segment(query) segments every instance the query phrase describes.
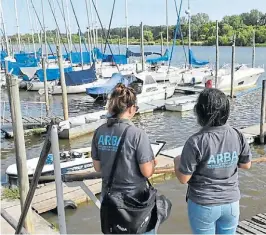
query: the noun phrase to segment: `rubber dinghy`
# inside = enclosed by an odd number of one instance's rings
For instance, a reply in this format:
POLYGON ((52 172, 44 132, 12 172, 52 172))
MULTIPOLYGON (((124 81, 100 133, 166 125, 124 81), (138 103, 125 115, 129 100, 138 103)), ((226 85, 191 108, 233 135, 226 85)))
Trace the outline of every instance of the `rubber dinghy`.
MULTIPOLYGON (((91 146, 86 148, 77 149, 70 151, 65 151, 60 153, 60 161, 61 171, 62 175, 82 170, 88 169, 93 167, 93 162, 91 156, 90 158, 91 146)), ((8 183, 11 185, 18 185, 18 181, 17 164, 12 164, 7 168, 6 173, 8 177, 8 183)), ((54 175, 53 155, 49 153, 45 164, 42 171, 42 176, 54 175)), ((28 176, 31 177, 34 175, 39 159, 39 157, 27 160, 27 164, 28 176)), ((151 146, 155 156, 159 153, 166 143, 163 141, 157 141, 156 143, 152 143, 151 146)))

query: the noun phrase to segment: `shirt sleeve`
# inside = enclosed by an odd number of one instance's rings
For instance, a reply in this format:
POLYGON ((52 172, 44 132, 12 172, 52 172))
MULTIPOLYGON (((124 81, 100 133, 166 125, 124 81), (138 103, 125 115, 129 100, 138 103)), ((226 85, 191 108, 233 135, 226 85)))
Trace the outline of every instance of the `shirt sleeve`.
POLYGON ((154 160, 154 155, 153 151, 151 147, 151 144, 149 140, 148 136, 143 129, 142 131, 141 129, 139 136, 138 142, 136 150, 136 156, 138 164, 142 164, 154 160))
POLYGON ((92 141, 91 152, 91 156, 93 160, 101 161, 100 160, 98 155, 98 151, 96 142, 97 142, 96 138, 96 134, 97 132, 95 131, 92 141))
POLYGON ((190 139, 188 139, 183 148, 180 161, 179 170, 182 174, 187 175, 192 175, 195 170, 198 163, 197 160, 199 151, 195 143, 190 139))
POLYGON ((249 163, 251 161, 252 157, 252 155, 251 150, 246 138, 245 137, 241 132, 241 140, 242 144, 241 148, 241 152, 239 156, 239 160, 238 163, 242 164, 249 163))

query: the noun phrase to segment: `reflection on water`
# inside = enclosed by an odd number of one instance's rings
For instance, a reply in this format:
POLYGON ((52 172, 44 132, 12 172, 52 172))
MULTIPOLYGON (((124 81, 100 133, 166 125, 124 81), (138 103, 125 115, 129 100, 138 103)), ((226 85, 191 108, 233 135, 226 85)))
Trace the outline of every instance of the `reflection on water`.
MULTIPOLYGON (((193 111, 190 111, 182 114, 175 112, 165 112, 159 111, 153 113, 136 116, 133 121, 138 126, 145 129, 152 141, 159 140, 165 140, 167 143, 166 148, 171 148, 183 145, 188 137, 199 129, 193 111)), ((266 188, 265 176, 266 164, 262 163, 254 165, 250 171, 240 171, 240 183, 242 194, 241 206, 242 218, 248 218, 257 213, 266 212, 265 192, 266 188)), ((159 190, 170 198, 173 203, 172 215, 168 221, 162 225, 160 233, 190 233, 187 220, 185 197, 186 187, 182 185, 178 184, 177 180, 174 179, 158 185, 159 190)), ((240 128, 259 123, 260 119, 260 109, 261 91, 260 89, 231 101, 231 114, 229 122, 232 126, 240 128)), ((83 204, 78 210, 67 212, 67 224, 69 233, 99 233, 99 211, 95 206, 83 204)), ((94 103, 92 99, 84 93, 77 95, 68 95, 69 115, 74 116, 102 109, 102 103, 94 103)), ((6 182, 4 172, 9 165, 15 163, 15 154, 13 140, 8 140, 1 138, 1 174, 2 182, 6 182)), ((45 138, 43 134, 42 136, 25 137, 27 154, 28 159, 39 156, 45 138)), ((77 148, 90 146, 92 135, 87 135, 70 141, 66 140, 60 140, 60 150, 66 150, 73 148, 77 148)), ((214 62, 215 51, 215 47, 195 47, 193 49, 196 56, 200 59, 206 59, 206 57, 214 62)), ((20 91, 20 100, 26 102, 44 102, 44 96, 40 97, 37 92, 20 91)), ((239 63, 249 63, 251 55, 251 48, 236 48, 236 61, 239 63)), ((62 100, 61 96, 54 96, 50 98, 53 115, 63 116, 62 107, 62 100)), ((266 48, 257 48, 256 55, 256 64, 261 65, 265 62, 266 48)), ((221 64, 230 60, 230 47, 222 47, 220 51, 221 59, 220 57, 221 64)), ((174 64, 177 64, 184 60, 181 52, 183 47, 176 47, 174 53, 174 64)), ((252 146, 252 151, 255 156, 265 155, 266 151, 265 146, 252 146)), ((8 100, 6 92, 1 89, 1 101, 8 100)), ((161 47, 146 47, 147 51, 152 49, 159 51, 161 47)), ((44 217, 50 217, 53 221, 55 218, 51 213, 47 213, 44 217)), ((31 111, 38 115, 36 108, 31 108, 31 111)), ((265 74, 260 78, 266 77, 265 74)))

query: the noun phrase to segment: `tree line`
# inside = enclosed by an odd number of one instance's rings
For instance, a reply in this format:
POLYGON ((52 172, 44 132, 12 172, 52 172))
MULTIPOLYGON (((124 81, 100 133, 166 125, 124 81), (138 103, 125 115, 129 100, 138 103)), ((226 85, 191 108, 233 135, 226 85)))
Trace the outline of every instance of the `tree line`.
MULTIPOLYGON (((252 45, 253 32, 255 31, 255 41, 257 45, 266 46, 266 13, 263 13, 255 9, 247 13, 243 13, 239 15, 224 16, 222 20, 219 23, 219 44, 223 46, 227 46, 232 44, 233 35, 236 35, 236 46, 248 46, 252 45)), ((208 14, 204 13, 199 13, 191 16, 191 41, 192 45, 215 45, 216 39, 216 22, 210 20, 208 14)), ((144 40, 146 44, 161 44, 161 34, 165 44, 166 40, 166 26, 152 26, 144 25, 144 40)), ((177 35, 176 44, 188 44, 188 21, 187 17, 180 17, 180 26, 177 35)), ((126 32, 125 28, 117 28, 110 28, 110 35, 109 42, 113 44, 119 44, 117 43, 126 44, 126 32)), ((140 44, 140 26, 129 26, 129 44, 140 44)), ((47 30, 47 41, 54 44, 57 33, 56 30, 47 30)), ((176 26, 174 25, 169 26, 169 42, 172 43, 176 26)), ((105 43, 105 39, 103 39, 102 35, 107 35, 107 29, 102 30, 98 28, 99 42, 105 43)), ((26 43, 31 41, 31 34, 25 34, 20 38, 26 43)), ((73 43, 79 43, 79 37, 77 32, 76 34, 72 34, 72 39, 73 43)), ((87 37, 87 32, 82 32, 82 41, 85 41, 87 37)), ((63 42, 67 42, 66 34, 61 34, 61 39, 63 42)), ((15 44, 17 35, 11 36, 11 41, 15 44)), ((38 41, 38 37, 35 33, 35 41, 38 41)))

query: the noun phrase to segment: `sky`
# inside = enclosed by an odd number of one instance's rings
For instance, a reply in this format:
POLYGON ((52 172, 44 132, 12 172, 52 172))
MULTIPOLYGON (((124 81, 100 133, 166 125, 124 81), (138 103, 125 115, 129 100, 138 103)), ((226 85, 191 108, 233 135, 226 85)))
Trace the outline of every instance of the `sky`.
MULTIPOLYGON (((175 8, 174 0, 128 0, 128 25, 139 25, 142 20, 144 25, 166 25, 166 1, 168 1, 168 17, 169 25, 173 25, 176 24, 177 16, 175 8)), ((191 14, 202 13, 207 13, 210 17, 211 20, 221 20, 226 15, 240 14, 244 12, 248 12, 252 9, 257 9, 265 13, 266 13, 266 0, 190 0, 191 14)), ((29 2, 31 15, 34 27, 40 30, 40 26, 37 20, 30 1, 32 1, 42 22, 41 0, 17 0, 17 2, 19 29, 21 34, 29 33, 31 29, 27 7, 27 1, 29 2)), ((78 29, 77 25, 71 6, 70 1, 72 2, 82 31, 85 31, 88 24, 88 20, 87 18, 85 0, 64 0, 68 2, 69 6, 70 21, 71 31, 76 33, 78 29)), ((17 32, 14 0, 0 0, 2 3, 3 15, 7 33, 7 35, 12 35, 17 32)), ((93 0, 97 2, 97 8, 104 28, 108 26, 112 10, 113 0, 93 0)), ((116 0, 114 14, 112 23, 112 27, 123 27, 126 25, 125 16, 125 0, 116 0)), ((56 25, 50 8, 48 0, 43 0, 44 4, 45 25, 47 29, 55 29, 56 25)), ((53 6, 54 3, 56 17, 61 31, 65 32, 64 22, 57 3, 63 0, 50 0, 53 6)), ((188 5, 188 0, 183 0, 181 16, 185 16, 185 11, 188 5)), ((176 0, 179 7, 181 0, 176 0)))

